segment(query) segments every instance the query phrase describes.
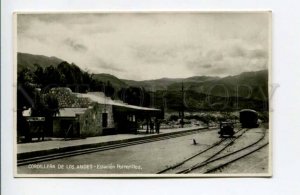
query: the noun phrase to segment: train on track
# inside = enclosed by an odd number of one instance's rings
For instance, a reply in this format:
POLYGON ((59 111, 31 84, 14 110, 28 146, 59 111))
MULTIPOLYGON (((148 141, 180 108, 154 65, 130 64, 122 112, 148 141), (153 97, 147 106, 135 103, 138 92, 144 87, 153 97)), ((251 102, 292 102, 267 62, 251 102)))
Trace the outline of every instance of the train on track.
POLYGON ((244 109, 239 112, 240 116, 240 121, 242 128, 255 128, 259 126, 258 121, 258 113, 254 110, 248 109, 244 109))
POLYGON ((220 129, 218 133, 219 135, 220 133, 220 137, 231 137, 235 134, 234 129, 234 124, 231 122, 221 122, 220 125, 220 129))
MULTIPOLYGON (((258 121, 258 114, 255 110, 249 109, 244 109, 239 112, 240 118, 241 127, 244 128, 255 128, 259 126, 258 121)), ((220 122, 220 129, 218 132, 219 135, 220 133, 220 137, 231 137, 235 134, 234 127, 234 123, 230 121, 222 121, 224 122, 220 122)))

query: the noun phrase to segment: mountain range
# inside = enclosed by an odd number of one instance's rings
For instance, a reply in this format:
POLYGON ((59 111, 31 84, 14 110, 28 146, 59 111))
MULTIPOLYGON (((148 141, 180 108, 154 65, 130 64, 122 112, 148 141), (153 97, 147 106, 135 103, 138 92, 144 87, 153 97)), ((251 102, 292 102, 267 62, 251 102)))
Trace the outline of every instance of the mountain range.
MULTIPOLYGON (((169 96, 175 96, 181 93, 182 87, 183 87, 186 94, 192 94, 190 101, 195 103, 200 99, 211 97, 219 99, 221 104, 228 100, 233 101, 229 104, 235 104, 236 98, 239 98, 245 102, 252 100, 256 102, 255 104, 268 104, 268 70, 259 70, 261 71, 244 72, 237 75, 223 77, 205 76, 195 76, 187 78, 165 78, 150 80, 139 81, 120 79, 113 75, 103 73, 99 74, 93 74, 93 78, 105 82, 109 81, 116 89, 131 87, 141 87, 148 91, 154 93, 156 97, 162 98, 162 94, 169 96)), ((38 64, 44 68, 48 66, 56 66, 64 60, 55 57, 51 57, 22 53, 18 53, 18 71, 19 71, 26 67, 33 70, 35 64, 38 64)), ((160 102, 160 100, 156 100, 156 102, 160 102)))

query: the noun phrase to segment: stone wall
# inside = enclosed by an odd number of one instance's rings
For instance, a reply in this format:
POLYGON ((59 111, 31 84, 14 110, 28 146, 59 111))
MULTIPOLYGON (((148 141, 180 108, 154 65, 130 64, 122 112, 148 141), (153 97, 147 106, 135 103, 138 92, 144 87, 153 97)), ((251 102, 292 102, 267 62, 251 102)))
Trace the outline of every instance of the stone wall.
POLYGON ((93 106, 88 109, 85 113, 80 115, 79 117, 80 129, 80 136, 82 137, 86 137, 102 135, 103 134, 102 119, 102 114, 106 112, 108 114, 107 129, 114 128, 114 121, 113 117, 112 106, 110 105, 106 105, 95 103, 94 102, 93 106))

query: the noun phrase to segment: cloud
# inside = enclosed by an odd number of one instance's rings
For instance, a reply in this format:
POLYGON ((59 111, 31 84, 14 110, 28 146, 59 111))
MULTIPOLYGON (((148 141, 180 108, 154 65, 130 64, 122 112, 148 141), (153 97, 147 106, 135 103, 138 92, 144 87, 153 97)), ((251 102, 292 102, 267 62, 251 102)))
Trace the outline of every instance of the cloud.
POLYGON ((210 64, 206 64, 201 67, 205 68, 211 68, 213 66, 210 64))
POLYGON ((77 42, 73 40, 68 38, 69 39, 66 39, 62 42, 65 44, 75 51, 87 51, 87 49, 83 44, 75 43, 77 42))
POLYGON ((199 55, 192 60, 188 61, 186 65, 191 70, 197 75, 203 75, 203 73, 210 75, 219 76, 223 76, 239 74, 239 73, 247 71, 259 70, 268 68, 268 51, 265 49, 261 49, 259 44, 255 43, 250 44, 242 40, 236 40, 232 41, 229 41, 222 45, 217 49, 213 49, 199 55))
POLYGON ((111 63, 104 62, 103 60, 99 59, 98 60, 98 66, 102 68, 102 69, 115 71, 118 72, 122 72, 125 70, 121 68, 119 68, 115 65, 111 63))
POLYGON ((268 52, 266 50, 260 49, 255 49, 250 51, 249 52, 249 56, 254 58, 265 59, 268 57, 268 52))
POLYGON ((245 49, 243 48, 241 47, 243 46, 235 46, 231 49, 230 54, 230 56, 234 58, 237 57, 242 57, 242 58, 247 56, 247 53, 245 49))
POLYGON ((137 58, 147 63, 159 63, 170 60, 171 59, 177 56, 179 51, 174 48, 166 46, 160 46, 142 45, 133 45, 135 46, 131 46, 133 54, 137 58))
POLYGON ((212 50, 214 51, 209 51, 207 54, 207 58, 209 58, 213 60, 214 61, 219 61, 223 60, 223 55, 220 51, 216 51, 212 50))
POLYGON ((268 61, 269 39, 269 26, 268 14, 262 13, 228 13, 224 14, 192 13, 146 13, 140 14, 112 13, 96 14, 90 13, 88 14, 24 14, 18 15, 18 52, 55 56, 78 65, 83 69, 88 69, 96 73, 109 73, 121 78, 129 79, 144 80, 166 77, 176 78, 203 75, 211 75, 215 76, 237 74, 244 71, 264 69, 268 61))
POLYGON ((267 58, 268 56, 268 51, 264 49, 248 48, 242 45, 238 46, 236 46, 230 50, 230 56, 233 57, 251 58, 267 58))

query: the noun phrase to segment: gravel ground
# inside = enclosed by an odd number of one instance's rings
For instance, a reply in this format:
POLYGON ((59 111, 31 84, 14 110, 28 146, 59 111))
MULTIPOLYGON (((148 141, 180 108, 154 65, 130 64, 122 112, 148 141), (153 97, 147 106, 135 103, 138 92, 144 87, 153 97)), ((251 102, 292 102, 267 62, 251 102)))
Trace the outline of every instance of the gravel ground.
POLYGON ((144 144, 132 146, 111 150, 71 157, 55 160, 45 162, 32 165, 27 165, 18 167, 18 174, 24 174, 28 173, 35 174, 61 174, 84 173, 91 174, 89 173, 100 174, 107 173, 111 174, 130 173, 156 173, 165 168, 171 165, 173 165, 208 147, 220 139, 216 129, 205 132, 201 132, 191 135, 160 141, 144 144), (193 139, 197 141, 198 145, 193 145, 193 139), (59 165, 62 169, 57 169, 59 165))
POLYGON ((245 174, 264 173, 268 173, 268 155, 269 147, 267 146, 260 150, 238 161, 234 162, 223 168, 213 173, 220 174, 240 174, 244 173, 245 174))
MULTIPOLYGON (((222 168, 212 173, 222 174, 231 173, 241 174, 242 173, 268 173, 268 150, 264 153, 257 153, 253 158, 247 158, 247 160, 241 159, 231 164, 230 168, 226 168, 224 169, 228 170, 223 172, 224 168, 222 168)), ((258 141, 262 138, 264 139, 259 142, 254 147, 262 145, 268 141, 268 130, 261 128, 255 128, 247 131, 243 134, 243 136, 236 140, 233 145, 227 148, 214 158, 213 159, 233 152, 248 146, 258 141), (266 130, 267 131, 265 136, 263 136, 266 130)), ((193 171, 190 173, 203 173, 208 170, 214 168, 214 166, 219 165, 220 160, 210 164, 209 165, 193 171)), ((224 162, 221 161, 221 163, 227 162, 229 160, 224 159, 224 162)), ((244 151, 244 152, 248 152, 249 148, 244 151)), ((231 158, 235 158, 233 155, 231 158)))
MULTIPOLYGON (((242 137, 241 137, 235 141, 233 145, 227 148, 221 153, 213 158, 214 159, 224 155, 230 153, 247 146, 257 141, 263 137, 263 134, 268 130, 261 128, 254 128, 245 132, 242 137)), ((265 137, 267 140, 268 136, 268 132, 267 131, 265 137)))
MULTIPOLYGON (((18 167, 18 173, 23 174, 95 174, 154 174, 187 158, 207 148, 220 140, 217 130, 212 130, 205 132, 201 132, 191 135, 165 140, 122 148, 77 156, 60 159, 31 165, 22 166, 18 167), (197 140, 197 145, 193 145, 193 139, 197 140)), ((257 152, 216 171, 215 173, 268 173, 268 147, 265 147, 257 152)), ((257 129, 252 129, 243 135, 233 146, 228 148, 224 153, 236 150, 237 148, 242 147, 254 141, 258 140, 264 130, 263 128, 255 128, 257 129)))
MULTIPOLYGON (((247 173, 251 174, 256 173, 268 173, 269 153, 269 145, 267 145, 267 146, 254 153, 249 155, 242 159, 232 163, 227 166, 216 172, 214 173, 247 173)), ((254 129, 252 129, 247 132, 244 137, 244 139, 240 140, 239 141, 236 145, 232 145, 234 146, 228 149, 234 151, 239 147, 244 147, 259 139, 265 131, 266 134, 264 140, 268 140, 269 136, 268 129, 258 128, 254 129)))

